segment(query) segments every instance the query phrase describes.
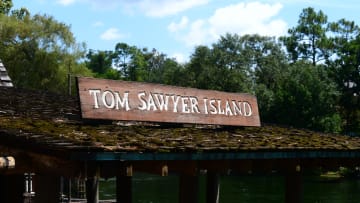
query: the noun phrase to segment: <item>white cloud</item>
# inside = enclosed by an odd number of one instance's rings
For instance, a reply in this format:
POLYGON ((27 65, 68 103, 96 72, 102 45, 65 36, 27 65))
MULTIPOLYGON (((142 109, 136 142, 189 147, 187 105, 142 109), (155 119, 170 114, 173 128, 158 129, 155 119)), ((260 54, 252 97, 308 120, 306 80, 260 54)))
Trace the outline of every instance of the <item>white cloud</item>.
POLYGON ((197 1, 191 0, 156 0, 158 1, 150 0, 140 0, 138 4, 138 6, 144 13, 145 11, 145 15, 152 17, 162 17, 177 14, 184 11, 192 8, 195 7, 207 4, 210 0, 195 0, 197 1))
POLYGON ((184 54, 180 53, 175 53, 173 54, 172 54, 171 58, 175 58, 178 63, 183 63, 188 62, 186 61, 188 57, 187 58, 184 54))
POLYGON ((107 30, 102 34, 101 34, 100 38, 104 40, 117 40, 125 37, 125 35, 121 34, 119 30, 116 28, 110 28, 107 30))
POLYGON ((222 35, 229 33, 235 33, 240 35, 249 34, 257 34, 269 36, 280 36, 285 34, 287 30, 287 25, 285 21, 280 19, 275 18, 282 8, 282 4, 277 3, 271 4, 256 2, 242 3, 234 4, 215 10, 212 16, 207 18, 194 20, 187 29, 179 30, 175 33, 177 38, 183 41, 189 46, 191 46, 203 44, 203 45, 211 43, 215 41, 222 35))
POLYGON ((175 32, 185 29, 187 27, 189 20, 186 16, 183 16, 180 22, 178 23, 173 22, 168 26, 168 30, 171 32, 175 32))
POLYGON ((79 0, 91 5, 92 9, 97 10, 113 10, 117 9, 121 6, 122 2, 123 1, 117 0, 79 0))
POLYGON ((110 10, 117 9, 122 3, 122 1, 116 0, 56 0, 56 3, 65 6, 69 6, 76 3, 81 3, 86 6, 90 6, 92 9, 97 10, 110 10))
POLYGON ((211 0, 56 0, 57 3, 64 6, 68 6, 75 3, 82 3, 85 5, 90 5, 93 9, 100 10, 112 10, 122 8, 122 11, 128 14, 133 14, 136 12, 143 14, 150 17, 163 17, 171 15, 174 15, 195 7, 207 4, 211 0))
POLYGON ((57 0, 57 3, 63 5, 63 6, 67 6, 76 2, 76 0, 57 0))
POLYGON ((226 32, 234 32, 240 34, 256 34, 276 36, 282 34, 286 31, 286 25, 285 21, 279 20, 271 20, 282 9, 282 5, 278 3, 272 5, 268 4, 264 4, 257 2, 252 2, 250 3, 241 3, 229 6, 222 8, 216 10, 214 15, 209 18, 209 25, 213 30, 214 33, 220 35, 226 32))
POLYGON ((104 23, 101 21, 97 21, 93 23, 92 26, 95 27, 100 27, 104 26, 104 23))
POLYGON ((191 24, 190 29, 190 31, 184 36, 180 38, 187 44, 185 45, 191 46, 205 44, 210 41, 212 41, 214 40, 209 31, 211 31, 207 28, 206 23, 206 21, 199 19, 201 20, 197 20, 191 24))

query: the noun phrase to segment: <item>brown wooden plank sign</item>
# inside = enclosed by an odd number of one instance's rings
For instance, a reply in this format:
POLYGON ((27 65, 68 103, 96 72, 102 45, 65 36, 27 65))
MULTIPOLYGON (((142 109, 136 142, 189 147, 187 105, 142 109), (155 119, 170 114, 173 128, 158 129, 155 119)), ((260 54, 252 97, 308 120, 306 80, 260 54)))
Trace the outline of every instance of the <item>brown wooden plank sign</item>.
POLYGON ((136 121, 164 122, 173 123, 209 124, 242 126, 260 126, 260 121, 256 97, 248 94, 230 93, 217 91, 188 88, 146 83, 122 81, 87 78, 81 77, 77 79, 82 115, 83 118, 92 119, 108 119, 113 120, 136 121))

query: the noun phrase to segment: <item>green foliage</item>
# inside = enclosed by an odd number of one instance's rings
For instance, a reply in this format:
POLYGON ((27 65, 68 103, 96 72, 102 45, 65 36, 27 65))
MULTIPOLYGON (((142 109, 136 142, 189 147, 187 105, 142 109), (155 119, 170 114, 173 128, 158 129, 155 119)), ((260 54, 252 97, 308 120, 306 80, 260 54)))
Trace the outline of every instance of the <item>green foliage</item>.
POLYGON ((194 54, 192 55, 191 60, 187 67, 189 74, 190 85, 198 88, 219 90, 235 92, 253 92, 256 77, 263 81, 267 80, 269 85, 273 79, 271 79, 272 75, 267 74, 272 65, 279 64, 283 62, 285 58, 280 47, 273 38, 267 37, 262 37, 258 35, 247 35, 243 36, 227 34, 209 48, 204 46, 197 47, 194 54))
POLYGON ((329 55, 326 48, 328 44, 326 36, 326 31, 327 17, 322 11, 316 12, 313 8, 309 7, 303 10, 299 17, 298 24, 296 27, 289 29, 288 34, 289 32, 290 36, 284 37, 281 38, 288 50, 292 60, 295 62, 300 59, 310 60, 314 66, 319 62, 328 59, 329 55))
POLYGON ((86 62, 87 67, 94 72, 99 74, 103 74, 107 72, 108 70, 112 68, 113 57, 113 53, 110 51, 99 51, 89 50, 86 56, 88 60, 86 62))
POLYGON ((12 0, 0 0, 0 15, 3 14, 7 15, 13 6, 12 0))
POLYGON ((338 113, 334 113, 334 114, 326 116, 325 116, 318 121, 317 124, 318 128, 316 128, 325 132, 334 133, 338 133, 342 132, 342 121, 341 117, 338 113))
MULTIPOLYGON (((40 89, 58 92, 67 92, 67 74, 64 74, 64 67, 70 65, 74 68, 78 66, 79 59, 83 56, 84 48, 82 45, 76 43, 73 35, 70 30, 69 26, 57 21, 53 17, 46 15, 37 15, 31 16, 26 9, 12 11, 14 14, 10 16, 0 15, 0 21, 2 26, 0 28, 0 55, 3 61, 6 66, 15 86, 25 88, 40 89)), ((82 69, 85 75, 89 75, 88 70, 82 69)), ((80 75, 83 73, 77 73, 80 75)))
POLYGON ((186 66, 189 77, 189 85, 195 87, 205 89, 212 89, 235 92, 253 92, 258 89, 257 85, 264 85, 263 89, 266 88, 272 88, 276 86, 277 82, 282 76, 282 70, 287 63, 285 54, 282 50, 281 45, 277 43, 275 39, 270 37, 265 37, 257 35, 247 35, 241 36, 228 34, 222 37, 217 43, 213 44, 211 48, 200 46, 195 49, 195 53, 191 57, 190 63, 186 66))
POLYGON ((47 15, 33 15, 25 8, 12 10, 12 0, 0 0, 0 55, 16 87, 47 90, 65 93, 75 91, 74 86, 74 76, 89 76, 120 80, 140 81, 234 92, 247 92, 256 94, 258 101, 262 121, 307 128, 328 132, 360 134, 360 29, 354 22, 343 19, 336 22, 328 22, 325 14, 310 7, 302 10, 297 26, 288 30, 289 35, 278 38, 250 35, 226 34, 210 46, 197 46, 192 54, 188 63, 182 64, 155 49, 150 50, 129 45, 123 42, 117 43, 113 51, 88 50, 85 58, 85 45, 77 43, 68 26, 47 15))
MULTIPOLYGON (((341 128, 345 133, 356 134, 360 134, 360 118, 359 114, 360 104, 359 94, 360 80, 359 59, 360 54, 359 49, 360 44, 359 35, 359 27, 353 21, 349 21, 342 19, 336 22, 327 22, 327 16, 321 11, 316 12, 313 8, 305 8, 300 15, 297 26, 289 30, 289 36, 280 38, 286 47, 292 63, 296 62, 300 60, 306 60, 312 63, 313 66, 325 66, 325 71, 330 76, 324 81, 330 80, 328 86, 330 87, 336 84, 336 89, 339 93, 338 99, 332 101, 332 106, 335 107, 333 114, 324 115, 309 123, 311 127, 328 131, 338 132, 341 128), (336 123, 341 123, 341 125, 336 125, 336 123)), ((325 106, 329 104, 325 103, 325 106)))
POLYGON ((203 89, 217 89, 213 83, 214 78, 213 77, 215 73, 213 73, 215 68, 214 69, 214 65, 211 61, 212 54, 212 50, 205 46, 200 46, 196 47, 195 52, 191 57, 190 63, 188 63, 186 67, 187 78, 187 86, 189 86, 198 88, 203 89))
POLYGON ((183 75, 183 67, 173 59, 169 58, 164 54, 159 52, 154 48, 150 51, 146 48, 141 49, 137 47, 128 45, 128 44, 121 42, 115 46, 115 50, 113 51, 98 52, 96 53, 92 51, 87 54, 87 66, 95 72, 96 72, 98 77, 113 79, 118 79, 134 81, 141 81, 166 84, 179 85, 185 85, 184 79, 179 75, 183 75))
POLYGON ((332 78, 337 84, 338 88, 341 92, 340 105, 342 110, 341 113, 345 121, 345 133, 355 133, 360 134, 360 56, 360 31, 358 26, 353 22, 342 19, 337 22, 329 25, 332 35, 331 39, 333 43, 334 51, 338 57, 329 63, 329 71, 332 78))
POLYGON ((263 116, 265 116, 264 120, 270 120, 276 123, 280 123, 297 127, 307 128, 338 133, 341 128, 341 121, 336 111, 336 102, 339 94, 334 83, 327 77, 324 67, 320 66, 314 66, 302 61, 298 62, 289 66, 289 68, 280 82, 278 88, 273 89, 274 101, 269 112, 263 116), (333 126, 329 125, 330 122, 333 126))

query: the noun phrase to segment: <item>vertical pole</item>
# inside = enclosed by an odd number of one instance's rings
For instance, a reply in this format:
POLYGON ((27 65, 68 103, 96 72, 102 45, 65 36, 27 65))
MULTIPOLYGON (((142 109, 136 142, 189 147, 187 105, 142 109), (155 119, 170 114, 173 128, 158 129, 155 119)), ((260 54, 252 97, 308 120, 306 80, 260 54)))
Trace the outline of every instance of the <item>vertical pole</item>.
POLYGON ((116 198, 118 203, 131 203, 132 201, 132 178, 133 177, 129 176, 118 175, 116 178, 116 198))
POLYGON ((128 166, 120 166, 120 170, 118 175, 116 177, 116 197, 117 203, 132 203, 132 174, 133 176, 132 166, 130 165, 128 166))
POLYGON ((198 201, 198 187, 199 185, 198 176, 194 175, 182 174, 180 176, 180 183, 179 190, 180 188, 179 195, 179 203, 197 203, 198 201))
POLYGON ((71 202, 71 194, 72 196, 71 190, 72 192, 72 186, 71 182, 72 178, 69 178, 68 181, 69 188, 67 189, 69 189, 68 192, 68 202, 71 202))
POLYGON ((211 171, 208 171, 207 175, 206 188, 206 202, 209 203, 219 203, 220 184, 219 178, 219 174, 215 172, 211 171))
POLYGON ((92 176, 94 177, 88 177, 86 181, 86 198, 88 203, 98 203, 99 201, 99 178, 96 176, 92 176))
POLYGON ((32 177, 34 176, 34 173, 24 173, 24 194, 23 192, 24 199, 24 203, 30 203, 32 200, 35 194, 33 190, 33 181, 32 177))
POLYGON ((300 167, 298 164, 295 169, 290 169, 286 172, 285 181, 285 202, 288 203, 302 203, 303 201, 303 182, 300 167))
POLYGON ((60 178, 60 202, 63 203, 64 201, 64 195, 65 197, 64 192, 64 178, 62 175, 60 178))

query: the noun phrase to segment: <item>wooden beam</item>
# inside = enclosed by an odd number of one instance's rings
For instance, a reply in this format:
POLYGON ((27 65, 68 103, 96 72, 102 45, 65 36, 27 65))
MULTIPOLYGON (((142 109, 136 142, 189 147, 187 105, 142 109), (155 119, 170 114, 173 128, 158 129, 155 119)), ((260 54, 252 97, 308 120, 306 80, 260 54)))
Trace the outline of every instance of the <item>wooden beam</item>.
POLYGON ((119 176, 116 176, 116 202, 121 203, 131 203, 132 201, 132 176, 121 175, 117 175, 119 176))
POLYGON ((198 201, 199 183, 198 176, 194 175, 182 174, 180 175, 179 188, 179 203, 197 203, 198 201))
POLYGON ((301 166, 299 165, 292 165, 292 167, 289 167, 287 173, 286 171, 285 180, 285 203, 302 203, 303 201, 303 183, 301 171, 301 166))
POLYGON ((172 162, 167 162, 168 168, 168 169, 170 172, 174 172, 182 174, 185 174, 191 176, 195 176, 197 175, 199 170, 198 163, 197 161, 170 161, 172 162))
POLYGON ((15 174, 22 175, 30 171, 35 173, 44 174, 52 174, 57 176, 74 177, 79 176, 81 169, 81 164, 78 162, 55 156, 50 155, 45 153, 39 153, 31 151, 18 148, 11 148, 7 146, 0 145, 0 154, 12 154, 4 163, 8 162, 9 166, 15 165, 15 159, 16 161, 16 167, 11 169, 12 170, 8 170, 0 171, 4 174, 10 175, 15 174))
POLYGON ((169 172, 169 169, 168 164, 163 161, 142 161, 140 162, 132 162, 133 167, 135 171, 139 171, 162 176, 167 176, 169 172))
POLYGON ((95 176, 91 177, 88 177, 85 184, 86 184, 86 195, 87 203, 98 203, 99 201, 99 177, 95 176))
POLYGON ((126 165, 128 166, 123 166, 120 170, 120 175, 126 176, 130 177, 133 176, 133 166, 131 165, 126 165))
POLYGON ((58 202, 60 199, 60 177, 56 176, 37 174, 36 173, 33 177, 34 188, 35 194, 35 202, 58 202))
POLYGON ((206 202, 209 203, 219 203, 220 187, 219 173, 214 172, 212 171, 208 171, 207 174, 206 179, 207 177, 206 186, 206 202))
POLYGON ((96 162, 88 162, 85 164, 86 174, 87 177, 85 182, 86 194, 87 203, 98 203, 99 201, 99 187, 100 171, 100 167, 98 163, 96 162))
POLYGON ((131 203, 132 201, 132 183, 133 169, 133 165, 129 163, 125 164, 123 164, 123 165, 119 167, 116 176, 116 199, 118 203, 131 203))

